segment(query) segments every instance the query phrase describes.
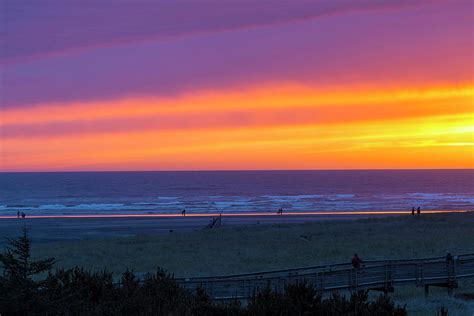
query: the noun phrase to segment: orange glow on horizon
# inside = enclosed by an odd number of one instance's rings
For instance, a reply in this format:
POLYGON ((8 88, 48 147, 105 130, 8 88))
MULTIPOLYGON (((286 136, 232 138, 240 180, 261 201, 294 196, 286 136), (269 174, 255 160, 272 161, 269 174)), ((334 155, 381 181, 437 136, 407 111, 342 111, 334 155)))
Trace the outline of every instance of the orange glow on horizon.
POLYGON ((172 98, 140 97, 106 101, 40 105, 23 109, 15 109, 3 111, 0 125, 16 124, 47 123, 62 121, 94 120, 116 118, 129 118, 161 114, 175 114, 220 112, 268 109, 272 110, 298 107, 303 108, 327 107, 339 105, 350 108, 358 105, 375 106, 382 104, 410 104, 414 102, 426 102, 439 100, 468 99, 472 100, 474 96, 474 83, 469 82, 455 85, 442 85, 415 87, 373 87, 369 86, 331 87, 323 89, 313 88, 307 85, 294 84, 281 84, 265 85, 261 87, 249 87, 244 89, 217 91, 209 91, 189 93, 172 98))
POLYGON ((3 133, 0 145, 0 171, 85 170, 156 170, 277 169, 364 169, 407 168, 474 168, 474 129, 473 114, 474 86, 471 82, 455 85, 437 85, 418 87, 353 87, 313 88, 307 85, 275 84, 235 91, 227 90, 189 94, 166 99, 142 98, 58 105, 45 105, 20 109, 3 110, 0 123, 3 133))

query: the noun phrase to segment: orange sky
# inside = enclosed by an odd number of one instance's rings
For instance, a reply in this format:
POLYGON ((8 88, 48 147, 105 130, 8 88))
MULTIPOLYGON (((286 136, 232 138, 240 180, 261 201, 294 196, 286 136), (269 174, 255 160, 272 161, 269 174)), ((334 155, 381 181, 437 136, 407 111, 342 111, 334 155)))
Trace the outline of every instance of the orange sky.
POLYGON ((309 169, 384 168, 473 168, 473 104, 474 90, 472 82, 454 85, 411 87, 335 87, 322 90, 308 86, 299 86, 295 84, 278 84, 228 91, 203 92, 171 98, 131 98, 99 102, 70 104, 66 107, 47 104, 25 110, 15 109, 4 111, 0 125, 3 131, 2 166, 3 170, 126 170, 131 168, 135 170, 226 169, 309 169))

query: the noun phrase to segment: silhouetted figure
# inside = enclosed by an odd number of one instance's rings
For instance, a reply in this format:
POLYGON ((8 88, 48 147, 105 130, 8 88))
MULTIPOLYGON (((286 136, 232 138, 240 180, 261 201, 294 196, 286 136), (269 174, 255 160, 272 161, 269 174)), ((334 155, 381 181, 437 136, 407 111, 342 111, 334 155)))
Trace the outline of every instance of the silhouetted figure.
POLYGON ((23 219, 27 216, 26 215, 24 212, 21 212, 21 216, 23 219))
POLYGON ((421 209, 419 206, 417 209, 417 215, 420 215, 421 213, 421 209))
MULTIPOLYGON (((448 275, 448 278, 451 282, 454 277, 455 273, 455 268, 454 259, 455 259, 450 252, 447 252, 446 257, 446 267, 448 275)), ((448 291, 450 291, 450 289, 448 286, 448 291)))
POLYGON ((17 211, 17 218, 20 218, 20 213, 21 212, 17 211))
POLYGON ((450 252, 447 252, 446 257, 446 263, 448 264, 452 264, 454 262, 454 258, 450 252))
POLYGON ((354 253, 354 255, 351 261, 352 264, 355 269, 359 269, 363 264, 363 262, 357 254, 358 253, 354 253))
POLYGON ((182 216, 186 216, 186 211, 184 208, 182 211, 182 216))
POLYGON ((412 210, 412 216, 416 215, 415 214, 415 207, 413 207, 412 210))

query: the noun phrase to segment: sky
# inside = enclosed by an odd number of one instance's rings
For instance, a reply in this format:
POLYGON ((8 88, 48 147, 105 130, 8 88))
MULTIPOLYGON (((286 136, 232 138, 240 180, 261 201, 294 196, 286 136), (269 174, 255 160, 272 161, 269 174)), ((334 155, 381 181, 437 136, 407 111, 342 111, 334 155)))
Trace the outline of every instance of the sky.
POLYGON ((0 0, 0 171, 172 170, 349 169, 474 168, 474 39, 473 34, 474 2, 462 0, 342 0, 326 1, 304 0, 157 0, 105 0, 101 1, 53 0, 24 1, 0 0))

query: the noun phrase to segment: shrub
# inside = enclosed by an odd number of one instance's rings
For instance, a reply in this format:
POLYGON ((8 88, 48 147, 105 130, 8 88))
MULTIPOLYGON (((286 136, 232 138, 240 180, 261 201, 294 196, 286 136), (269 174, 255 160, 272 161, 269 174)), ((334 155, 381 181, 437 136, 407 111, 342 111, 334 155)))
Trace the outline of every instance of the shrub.
POLYGON ((31 310, 39 310, 43 309, 42 302, 39 297, 38 293, 40 288, 44 286, 44 281, 34 281, 32 277, 50 270, 55 262, 55 258, 50 258, 43 260, 33 261, 30 259, 31 253, 31 243, 27 233, 26 227, 23 227, 21 236, 16 239, 11 239, 7 238, 7 245, 3 254, 0 254, 0 261, 2 272, 0 275, 0 311, 7 311, 20 314, 26 313, 31 310))

